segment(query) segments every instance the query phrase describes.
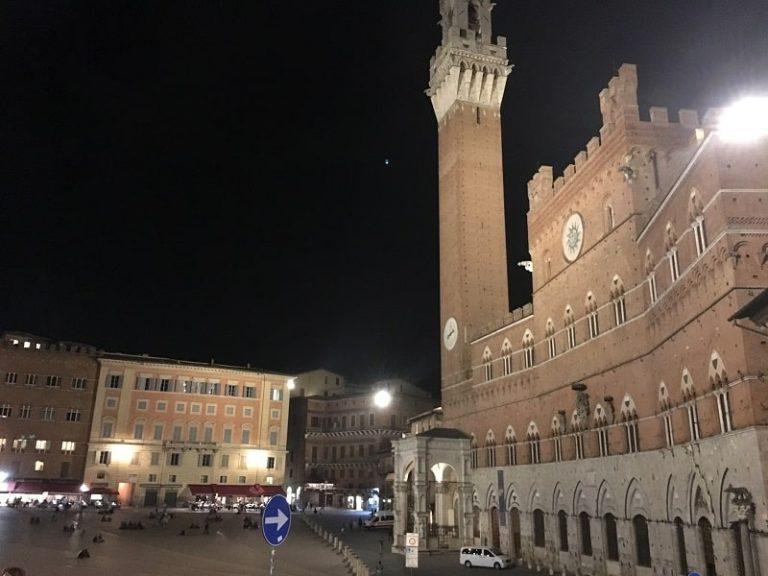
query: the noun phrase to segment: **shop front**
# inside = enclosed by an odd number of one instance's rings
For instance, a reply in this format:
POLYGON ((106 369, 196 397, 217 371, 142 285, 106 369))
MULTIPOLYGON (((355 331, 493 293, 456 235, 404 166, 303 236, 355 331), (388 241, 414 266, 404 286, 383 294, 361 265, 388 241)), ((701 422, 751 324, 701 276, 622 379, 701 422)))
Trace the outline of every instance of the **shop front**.
POLYGON ((228 508, 240 506, 260 506, 266 504, 270 498, 278 494, 285 495, 281 485, 262 485, 258 484, 250 485, 197 484, 189 484, 179 495, 179 500, 192 507, 198 507, 205 508, 214 505, 228 508))

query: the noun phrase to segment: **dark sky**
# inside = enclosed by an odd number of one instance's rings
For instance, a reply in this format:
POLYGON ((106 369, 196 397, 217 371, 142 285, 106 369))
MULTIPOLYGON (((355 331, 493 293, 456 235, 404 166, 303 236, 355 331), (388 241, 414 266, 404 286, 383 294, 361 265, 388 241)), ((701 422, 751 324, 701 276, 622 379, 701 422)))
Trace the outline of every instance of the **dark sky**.
MULTIPOLYGON (((427 97, 428 61, 439 41, 438 0, 187 2, 20 2, 0 4, 0 327, 89 342, 110 350, 256 365, 291 372, 323 365, 356 380, 398 375, 436 388, 439 363, 436 125, 427 97)), ((597 94, 623 61, 638 64, 643 115, 651 105, 704 108, 727 103, 741 92, 768 91, 768 4, 764 1, 572 2, 498 0, 494 32, 507 36, 514 69, 504 103, 504 157, 510 263, 527 258, 525 239, 526 183, 539 164, 552 164, 560 171, 600 128, 597 94)), ((511 306, 527 302, 530 284, 526 271, 510 266, 511 306)))

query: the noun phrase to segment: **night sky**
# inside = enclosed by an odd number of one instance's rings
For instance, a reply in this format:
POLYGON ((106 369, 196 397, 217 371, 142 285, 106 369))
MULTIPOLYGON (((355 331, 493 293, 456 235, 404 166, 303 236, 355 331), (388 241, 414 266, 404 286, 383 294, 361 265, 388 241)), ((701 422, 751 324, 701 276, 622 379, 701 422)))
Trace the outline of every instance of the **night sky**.
MULTIPOLYGON (((324 366, 357 381, 387 376, 402 376, 433 390, 439 387, 439 349, 436 122, 427 97, 428 61, 440 39, 438 0, 199 2, 20 2, 0 4, 0 272, 0 327, 93 344, 108 350, 244 364, 291 372, 324 366)), ((494 33, 507 36, 513 69, 504 104, 504 148, 511 307, 528 302, 531 279, 515 262, 528 258, 525 237, 526 183, 539 164, 553 164, 557 175, 600 129, 598 93, 623 61, 638 64, 642 116, 650 105, 669 106, 673 120, 678 108, 724 105, 742 93, 768 92, 768 5, 765 1, 583 2, 500 0, 494 12, 494 33)))

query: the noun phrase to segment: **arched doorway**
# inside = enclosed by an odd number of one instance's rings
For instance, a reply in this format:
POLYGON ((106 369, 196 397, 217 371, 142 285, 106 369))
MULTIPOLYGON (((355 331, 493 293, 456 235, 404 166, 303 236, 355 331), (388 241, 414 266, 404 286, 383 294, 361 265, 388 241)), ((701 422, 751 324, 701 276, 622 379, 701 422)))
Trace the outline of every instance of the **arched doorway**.
POLYGON ((491 529, 491 545, 493 549, 499 550, 500 546, 499 529, 499 517, 498 508, 492 507, 490 511, 491 529))
POLYGON ((406 478, 407 487, 406 496, 406 532, 414 532, 414 519, 415 501, 413 475, 413 471, 410 471, 406 478))
POLYGON ((519 510, 516 508, 512 508, 509 512, 510 523, 509 521, 510 529, 510 557, 514 559, 519 559, 522 557, 521 550, 521 541, 520 518, 519 510))
POLYGON ((712 528, 711 524, 707 518, 703 517, 699 519, 698 524, 704 558, 705 570, 706 576, 717 576, 714 553, 712 538, 712 528))

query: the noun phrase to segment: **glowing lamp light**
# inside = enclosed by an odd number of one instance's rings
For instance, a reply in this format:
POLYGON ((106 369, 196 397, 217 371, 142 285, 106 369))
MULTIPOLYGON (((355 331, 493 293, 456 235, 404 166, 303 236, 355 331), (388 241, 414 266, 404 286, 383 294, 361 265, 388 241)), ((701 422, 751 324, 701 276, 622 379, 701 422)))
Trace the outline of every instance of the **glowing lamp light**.
POLYGON ((248 452, 246 456, 246 463, 249 468, 265 468, 267 463, 267 453, 263 451, 257 450, 253 450, 248 452))
POLYGON ((295 379, 293 378, 292 378, 287 381, 287 386, 288 390, 294 390, 296 387, 295 379))
POLYGON ((376 407, 381 408, 385 408, 389 406, 392 400, 391 394, 386 390, 380 390, 374 394, 374 403, 376 407))
POLYGON ((727 141, 741 143, 749 143, 768 135, 768 97, 745 97, 724 110, 720 116, 718 130, 721 137, 727 141))
POLYGON ((121 444, 115 446, 113 450, 114 456, 116 461, 120 463, 126 464, 130 463, 133 457, 134 453, 133 447, 128 445, 121 444))
POLYGON ((84 483, 80 486, 79 490, 84 493, 88 492, 90 489, 89 485, 85 483, 84 483))
POLYGON ((0 471, 0 482, 5 482, 7 479, 9 475, 8 473, 4 471, 0 471))

